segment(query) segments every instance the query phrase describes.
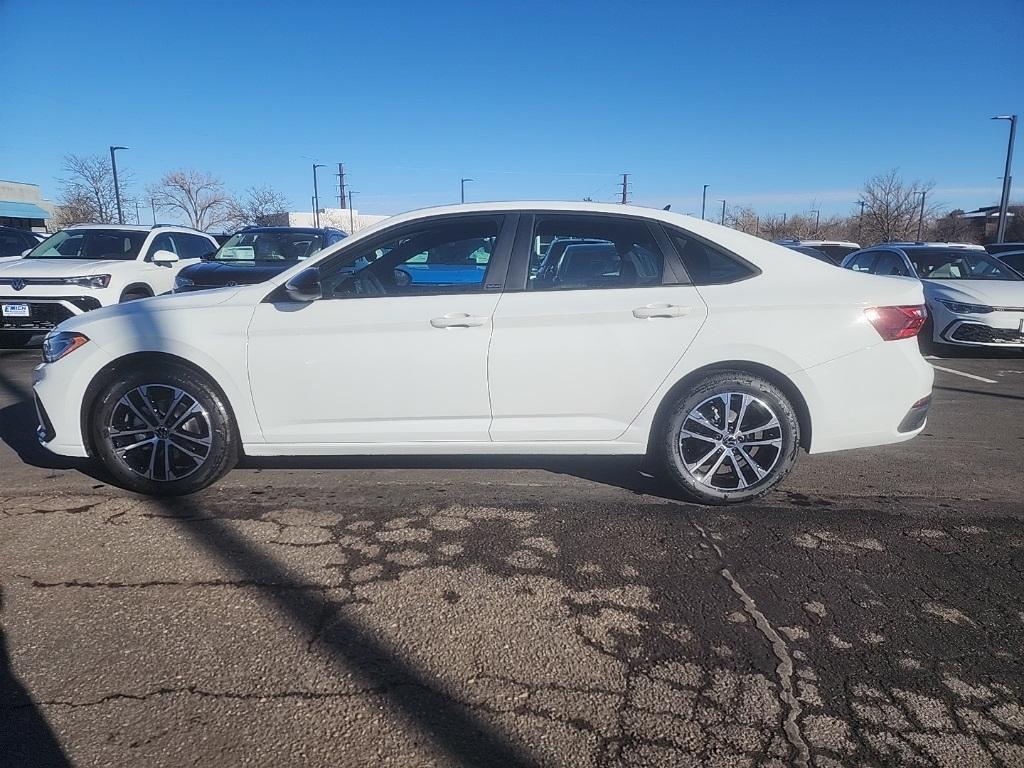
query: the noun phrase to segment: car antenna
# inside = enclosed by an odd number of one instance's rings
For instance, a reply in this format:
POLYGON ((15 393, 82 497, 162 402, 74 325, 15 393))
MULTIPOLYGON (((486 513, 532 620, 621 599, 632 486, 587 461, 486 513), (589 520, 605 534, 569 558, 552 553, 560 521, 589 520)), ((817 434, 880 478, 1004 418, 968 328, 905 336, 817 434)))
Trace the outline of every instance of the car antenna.
POLYGON ((663 207, 664 212, 665 211, 669 211, 671 207, 671 204, 668 204, 663 207))

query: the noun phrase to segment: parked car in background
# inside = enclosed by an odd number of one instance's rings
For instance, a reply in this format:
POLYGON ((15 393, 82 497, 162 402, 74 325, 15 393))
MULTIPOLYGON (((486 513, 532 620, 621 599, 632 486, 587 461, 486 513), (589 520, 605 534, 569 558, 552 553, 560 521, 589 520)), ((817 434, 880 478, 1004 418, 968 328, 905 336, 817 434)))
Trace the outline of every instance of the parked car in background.
POLYGON ((878 275, 916 278, 922 280, 929 316, 920 336, 925 346, 945 345, 1002 347, 1024 349, 1024 277, 979 246, 968 244, 914 242, 910 243, 883 243, 851 254, 843 262, 844 267, 853 271, 878 275))
POLYGON ((205 254, 202 262, 183 268, 175 278, 174 292, 186 292, 226 286, 260 283, 346 237, 346 232, 332 228, 270 227, 248 227, 237 232, 211 253, 205 254))
POLYGON ((769 491, 791 471, 799 447, 815 453, 905 441, 924 429, 934 372, 919 354, 915 336, 925 318, 921 283, 850 274, 741 232, 680 214, 621 205, 533 202, 462 205, 411 212, 363 230, 260 284, 163 297, 68 320, 46 338, 43 364, 34 371, 42 443, 57 454, 96 457, 123 486, 148 494, 184 494, 206 487, 227 471, 240 456, 371 454, 645 454, 688 498, 713 505, 751 500, 769 491), (420 281, 399 278, 433 253, 473 257, 474 268, 420 281), (530 274, 543 246, 565 239, 581 250, 550 279, 530 274))
POLYGON ((829 264, 836 265, 835 261, 823 252, 813 247, 801 245, 792 245, 785 243, 779 243, 792 250, 810 256, 818 260, 829 264))
POLYGON ((37 245, 23 258, 0 263, 0 346, 21 346, 67 319, 101 307, 170 292, 179 268, 197 261, 204 253, 215 250, 215 241, 209 235, 186 227, 121 225, 79 225, 61 231, 37 245))
POLYGON ((783 239, 774 241, 781 245, 799 250, 799 248, 812 248, 828 257, 832 263, 839 265, 847 255, 861 248, 858 243, 847 241, 820 240, 808 239, 804 240, 796 239, 783 239))
POLYGON ((12 227, 0 226, 0 260, 20 258, 26 250, 30 250, 39 244, 46 236, 31 231, 12 227))
POLYGON ((1024 242, 1012 242, 1008 243, 999 243, 987 244, 983 246, 986 251, 991 254, 996 255, 1007 252, 1024 251, 1024 242))
POLYGON ((1006 264, 1019 273, 1024 274, 1024 247, 1020 250, 1000 252, 993 254, 1001 261, 1006 264))

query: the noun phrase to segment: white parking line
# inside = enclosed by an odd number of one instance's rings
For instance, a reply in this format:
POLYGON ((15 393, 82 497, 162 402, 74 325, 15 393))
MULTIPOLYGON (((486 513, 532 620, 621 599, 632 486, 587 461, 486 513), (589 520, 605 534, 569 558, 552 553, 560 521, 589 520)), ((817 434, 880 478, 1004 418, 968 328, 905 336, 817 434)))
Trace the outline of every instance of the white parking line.
MULTIPOLYGON (((997 384, 998 382, 994 380, 968 373, 936 365, 932 363, 933 367, 938 370, 989 384, 997 384)), ((933 358, 925 358, 929 360, 933 358)))

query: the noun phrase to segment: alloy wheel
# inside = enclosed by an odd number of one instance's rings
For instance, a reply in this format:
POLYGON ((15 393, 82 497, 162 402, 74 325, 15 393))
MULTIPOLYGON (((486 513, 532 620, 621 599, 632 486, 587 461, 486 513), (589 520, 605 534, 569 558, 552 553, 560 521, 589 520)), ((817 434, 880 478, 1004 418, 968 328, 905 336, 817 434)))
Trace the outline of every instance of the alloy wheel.
POLYGON ((715 395, 703 401, 691 410, 681 425, 678 438, 680 453, 687 471, 698 483, 716 490, 744 490, 766 478, 781 458, 783 441, 782 426, 777 414, 764 400, 746 393, 728 392, 715 395))
POLYGON ((148 480, 163 482, 179 480, 189 476, 204 464, 211 451, 213 436, 209 414, 194 396, 180 388, 163 384, 148 384, 136 387, 121 397, 112 409, 104 434, 114 454, 132 472, 148 480))

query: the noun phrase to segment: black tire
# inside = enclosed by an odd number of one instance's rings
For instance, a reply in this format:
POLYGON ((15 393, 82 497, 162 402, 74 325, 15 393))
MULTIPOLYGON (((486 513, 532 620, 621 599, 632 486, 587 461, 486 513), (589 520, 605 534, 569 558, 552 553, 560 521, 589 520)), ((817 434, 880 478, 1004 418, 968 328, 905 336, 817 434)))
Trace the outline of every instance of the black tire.
POLYGON ((136 290, 132 289, 124 292, 119 299, 119 303, 123 303, 140 299, 152 297, 150 296, 152 295, 141 289, 136 290))
POLYGON ((118 485, 139 493, 158 496, 176 496, 189 494, 207 487, 223 476, 238 462, 238 439, 227 403, 217 387, 206 377, 184 366, 171 364, 152 367, 152 372, 129 368, 115 372, 105 384, 101 393, 93 404, 89 421, 90 438, 96 455, 118 485), (148 387, 145 392, 153 407, 147 409, 139 387, 148 387), (149 447, 129 448, 140 441, 149 442, 149 447), (177 391, 185 393, 172 408, 177 391), (192 415, 182 416, 187 408, 193 408, 192 415), (126 397, 135 411, 121 399, 126 397), (116 425, 118 434, 113 433, 111 425, 116 425))
POLYGON ((780 388, 757 376, 739 371, 720 371, 712 374, 678 397, 666 414, 657 446, 665 474, 688 500, 703 504, 721 505, 745 502, 761 497, 783 480, 793 467, 800 442, 799 421, 792 405, 780 388), (698 413, 709 421, 711 428, 694 421, 690 415, 699 407, 698 413), (743 430, 737 422, 745 400, 747 404, 743 417, 743 430), (680 433, 685 422, 688 434, 698 434, 703 437, 685 437, 680 433), (779 427, 767 428, 773 415, 779 427), (721 455, 722 460, 715 471, 708 475, 721 455), (706 462, 693 464, 709 453, 706 462), (728 396, 729 406, 726 410, 724 396, 728 396), (735 436, 743 431, 750 434, 735 436))

